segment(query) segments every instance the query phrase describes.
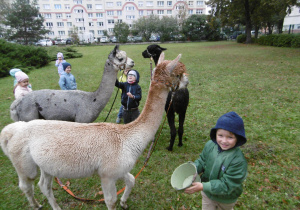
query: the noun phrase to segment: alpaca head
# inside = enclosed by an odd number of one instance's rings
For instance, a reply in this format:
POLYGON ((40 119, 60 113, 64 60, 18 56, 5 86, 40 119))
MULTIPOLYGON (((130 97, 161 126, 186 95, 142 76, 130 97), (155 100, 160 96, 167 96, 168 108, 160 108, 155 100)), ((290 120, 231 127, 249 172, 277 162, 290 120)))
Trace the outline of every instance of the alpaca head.
POLYGON ((153 78, 152 79, 156 82, 161 82, 167 85, 171 90, 171 91, 175 91, 178 89, 187 87, 188 83, 188 79, 186 75, 186 71, 184 67, 184 69, 177 68, 177 65, 180 64, 179 61, 181 57, 181 53, 173 60, 172 61, 168 60, 164 60, 165 56, 163 52, 162 52, 160 56, 158 61, 157 66, 153 74, 153 78))
POLYGON ((127 55, 125 51, 123 51, 119 50, 119 45, 116 45, 114 49, 111 52, 108 57, 108 58, 110 61, 114 66, 117 69, 123 70, 127 68, 132 68, 134 66, 134 62, 131 58, 127 57, 127 55))
POLYGON ((146 50, 142 52, 142 56, 145 58, 151 58, 151 56, 154 60, 156 65, 157 65, 157 62, 160 55, 164 50, 167 50, 167 48, 163 48, 156 44, 152 44, 154 45, 149 45, 146 50))

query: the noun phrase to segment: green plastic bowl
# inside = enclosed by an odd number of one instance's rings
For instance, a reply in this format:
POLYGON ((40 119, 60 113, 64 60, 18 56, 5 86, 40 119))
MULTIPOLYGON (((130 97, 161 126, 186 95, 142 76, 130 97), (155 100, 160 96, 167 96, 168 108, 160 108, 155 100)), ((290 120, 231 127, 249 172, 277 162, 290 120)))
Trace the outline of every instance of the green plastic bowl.
POLYGON ((197 171, 196 166, 192 163, 194 162, 189 161, 189 162, 183 164, 177 167, 174 171, 171 177, 171 184, 174 189, 178 190, 182 190, 187 188, 190 187, 193 182, 201 182, 200 176, 197 173, 197 171), (196 176, 194 181, 193 181, 194 177, 195 176, 196 176))

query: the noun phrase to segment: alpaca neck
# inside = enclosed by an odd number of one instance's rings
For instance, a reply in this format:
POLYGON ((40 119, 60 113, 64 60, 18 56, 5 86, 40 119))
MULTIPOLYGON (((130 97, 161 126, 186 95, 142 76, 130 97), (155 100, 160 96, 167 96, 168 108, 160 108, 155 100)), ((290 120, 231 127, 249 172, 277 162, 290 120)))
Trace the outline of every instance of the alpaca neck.
POLYGON ((107 59, 104 70, 101 82, 98 88, 94 93, 93 91, 93 96, 95 101, 95 105, 97 108, 99 112, 103 109, 108 102, 111 96, 114 89, 115 83, 115 81, 117 77, 118 70, 115 70, 114 65, 110 63, 111 62, 107 59))
POLYGON ((147 99, 144 107, 142 112, 136 121, 131 124, 130 129, 137 130, 133 133, 139 133, 139 138, 136 138, 138 144, 142 152, 151 140, 153 140, 156 133, 161 123, 164 113, 164 109, 169 90, 164 84, 152 82, 149 90, 147 99), (140 133, 142 132, 142 138, 140 133))

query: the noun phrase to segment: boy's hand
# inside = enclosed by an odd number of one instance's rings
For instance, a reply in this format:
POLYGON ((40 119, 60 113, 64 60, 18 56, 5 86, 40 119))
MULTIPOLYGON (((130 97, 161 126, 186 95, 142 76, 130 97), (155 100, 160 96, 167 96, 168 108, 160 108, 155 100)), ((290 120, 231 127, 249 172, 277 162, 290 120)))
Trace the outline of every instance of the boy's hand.
POLYGON ((203 184, 199 182, 193 182, 191 187, 190 187, 186 189, 185 190, 184 192, 188 194, 192 194, 196 192, 202 191, 203 189, 203 184))
POLYGON ((129 91, 127 94, 130 98, 134 98, 134 97, 129 91))

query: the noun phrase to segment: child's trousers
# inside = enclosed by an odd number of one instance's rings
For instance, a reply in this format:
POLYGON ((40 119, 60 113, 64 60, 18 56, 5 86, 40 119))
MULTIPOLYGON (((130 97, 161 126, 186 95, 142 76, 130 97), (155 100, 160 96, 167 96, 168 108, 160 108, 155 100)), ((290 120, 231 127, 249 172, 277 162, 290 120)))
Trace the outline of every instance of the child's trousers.
POLYGON ((236 202, 228 204, 222 203, 215 201, 214 201, 207 197, 205 193, 202 191, 201 190, 202 200, 202 210, 233 210, 234 205, 235 207, 236 202))

